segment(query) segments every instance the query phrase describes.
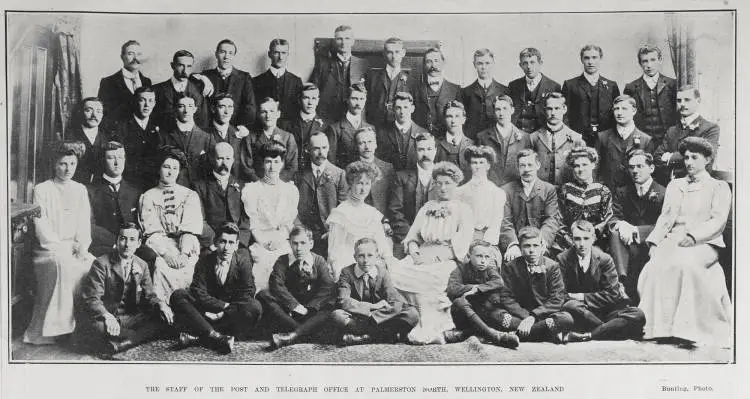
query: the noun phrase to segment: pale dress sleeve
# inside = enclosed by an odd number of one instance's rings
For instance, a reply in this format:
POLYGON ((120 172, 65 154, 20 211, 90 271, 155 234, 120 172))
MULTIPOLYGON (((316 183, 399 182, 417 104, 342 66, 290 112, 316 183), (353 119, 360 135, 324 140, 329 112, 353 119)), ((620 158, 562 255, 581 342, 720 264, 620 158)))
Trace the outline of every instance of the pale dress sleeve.
POLYGON ((374 239, 378 246, 380 254, 386 255, 392 252, 391 244, 389 239, 385 236, 385 231, 382 224, 383 216, 381 212, 374 208, 373 208, 371 225, 373 230, 374 239))
POLYGON ((492 188, 492 205, 490 209, 490 214, 486 215, 479 215, 487 222, 487 229, 484 235, 484 240, 493 245, 498 245, 500 236, 501 226, 504 216, 505 202, 506 204, 507 198, 505 192, 498 187, 492 188))
POLYGON ((466 204, 459 201, 458 204, 459 218, 457 231, 451 239, 451 246, 456 257, 459 260, 463 259, 467 253, 473 237, 474 227, 474 218, 471 208, 466 204))
POLYGON ((152 194, 148 192, 140 197, 139 204, 139 220, 145 236, 147 237, 145 244, 160 256, 162 256, 170 251, 174 251, 173 246, 167 244, 166 236, 160 218, 160 213, 152 198, 152 194))
POLYGON ((284 226, 287 228, 287 232, 291 230, 296 220, 298 215, 299 193, 298 189, 292 183, 288 183, 284 197, 287 202, 285 210, 280 217, 280 226, 284 226))
POLYGON ((49 215, 55 211, 55 203, 58 203, 52 197, 52 193, 48 190, 46 185, 40 184, 35 187, 34 194, 34 202, 40 206, 40 218, 34 218, 35 232, 40 244, 44 248, 48 248, 61 242, 59 235, 52 225, 49 215))
POLYGON ((255 184, 249 183, 243 188, 241 197, 245 212, 248 218, 254 237, 256 233, 255 230, 262 229, 261 218, 258 207, 258 197, 256 191, 251 189, 255 186, 255 184))
POLYGON ((679 211, 681 200, 680 189, 676 186, 681 183, 681 181, 673 180, 666 188, 664 200, 661 212, 656 222, 653 230, 646 239, 646 242, 650 242, 657 245, 664 239, 675 223, 679 211))
POLYGON ((704 243, 711 242, 722 234, 727 222, 732 203, 732 196, 731 191, 727 183, 723 181, 717 181, 714 188, 710 194, 710 198, 707 198, 707 202, 710 202, 710 211, 708 220, 701 222, 689 227, 687 233, 692 235, 696 242, 696 245, 704 243))
POLYGON ((76 220, 77 226, 74 240, 80 244, 82 251, 87 252, 92 240, 91 237, 91 211, 89 199, 85 186, 80 185, 78 192, 80 207, 76 207, 76 220))
POLYGON ((202 234, 203 224, 202 210, 200 200, 196 192, 189 190, 185 199, 183 212, 180 225, 180 231, 198 235, 202 234))
POLYGON ((406 252, 408 253, 408 244, 413 241, 420 245, 424 242, 423 241, 420 232, 426 221, 426 206, 422 206, 417 213, 413 222, 410 228, 403 241, 403 244, 406 252))
MULTIPOLYGON (((331 264, 337 266, 341 263, 340 257, 344 255, 341 251, 345 251, 346 245, 347 247, 348 235, 347 230, 345 225, 332 220, 329 217, 328 227, 329 225, 328 246, 328 259, 331 264)), ((354 247, 351 252, 353 253, 354 247)))

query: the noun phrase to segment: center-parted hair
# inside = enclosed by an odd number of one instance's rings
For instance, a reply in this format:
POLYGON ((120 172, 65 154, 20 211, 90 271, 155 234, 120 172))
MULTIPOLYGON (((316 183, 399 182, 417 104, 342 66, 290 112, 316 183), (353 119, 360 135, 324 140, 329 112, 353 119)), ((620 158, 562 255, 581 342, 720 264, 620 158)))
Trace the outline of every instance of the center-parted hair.
POLYGON ((474 60, 479 57, 483 57, 484 56, 489 55, 492 60, 494 61, 494 54, 490 49, 486 48, 481 48, 476 50, 473 54, 473 58, 474 60))
POLYGON ((285 39, 281 38, 276 38, 271 40, 268 47, 269 51, 273 51, 276 46, 289 46, 289 42, 285 39))
POLYGON ((238 52, 237 46, 236 46, 235 42, 229 39, 226 38, 218 42, 217 46, 215 51, 218 52, 222 44, 231 44, 234 49, 234 54, 236 55, 238 52))
POLYGON ((520 161, 521 158, 529 157, 533 157, 537 163, 539 162, 538 155, 533 149, 529 149, 527 148, 519 151, 516 156, 516 162, 520 161))
POLYGON ((546 107, 549 100, 551 99, 560 100, 560 98, 563 102, 563 105, 566 105, 566 99, 562 93, 558 92, 550 92, 546 94, 545 94, 543 98, 543 102, 545 107, 546 107))
POLYGON ((359 136, 364 133, 370 133, 374 135, 377 141, 377 134, 373 128, 369 126, 365 126, 357 129, 354 134, 354 142, 357 143, 358 141, 359 136))
POLYGON ((380 177, 380 170, 374 165, 370 163, 361 161, 355 161, 346 166, 345 177, 347 183, 350 187, 362 177, 367 177, 372 182, 378 180, 380 177))
POLYGON ((714 151, 713 147, 709 141, 704 138, 696 137, 686 137, 679 143, 678 148, 679 153, 683 156, 687 150, 694 153, 701 153, 704 157, 713 159, 714 155, 714 151))
POLYGON ((522 62, 524 58, 536 56, 538 61, 540 64, 543 62, 541 53, 538 49, 531 47, 527 47, 529 48, 524 48, 519 54, 519 62, 522 62))
POLYGON ((595 149, 587 146, 583 141, 576 141, 572 149, 567 153, 566 158, 566 164, 571 167, 572 167, 575 160, 579 158, 587 158, 592 164, 596 165, 599 159, 599 155, 595 149))
POLYGON ((432 179, 436 179, 440 176, 446 176, 450 178, 457 184, 459 184, 463 181, 464 177, 463 173, 460 168, 451 162, 444 161, 436 163, 432 171, 432 179))
POLYGON ((405 48, 403 40, 397 37, 389 37, 384 43, 384 51, 386 47, 386 45, 391 44, 396 44, 401 45, 401 46, 404 50, 405 48))
POLYGON ((263 160, 267 158, 271 158, 271 159, 279 157, 284 163, 287 152, 286 147, 281 143, 277 141, 273 141, 275 142, 265 144, 261 147, 258 153, 259 159, 263 160))
POLYGON ((581 48, 580 52, 580 56, 579 58, 583 59, 584 52, 593 50, 598 52, 600 58, 603 58, 603 51, 601 47, 597 45, 591 44, 586 44, 581 48))
POLYGON ((413 106, 414 104, 414 98, 410 93, 406 92, 398 92, 394 94, 393 104, 395 104, 397 100, 398 101, 409 101, 413 106))
POLYGON ((422 58, 426 60, 427 55, 431 54, 432 53, 438 53, 441 57, 442 60, 445 61, 445 57, 444 54, 440 48, 436 47, 433 47, 424 52, 424 58, 422 58))
POLYGON ((492 147, 484 145, 475 145, 467 147, 464 153, 464 158, 468 163, 474 158, 482 158, 486 159, 488 163, 492 164, 496 162, 496 153, 492 147))
POLYGON ((647 152, 642 149, 634 149, 630 151, 629 151, 627 155, 627 159, 628 161, 634 157, 639 156, 643 156, 647 165, 652 166, 654 165, 654 159, 652 154, 647 152))

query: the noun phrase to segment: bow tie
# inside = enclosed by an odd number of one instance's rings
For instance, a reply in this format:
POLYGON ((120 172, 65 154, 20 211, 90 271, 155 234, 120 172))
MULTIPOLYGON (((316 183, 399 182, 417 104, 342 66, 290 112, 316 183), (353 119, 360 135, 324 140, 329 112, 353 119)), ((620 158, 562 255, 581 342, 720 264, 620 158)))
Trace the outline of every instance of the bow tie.
POLYGON ((428 79, 428 85, 431 87, 436 87, 440 85, 441 81, 440 79, 428 79))
POLYGON ((541 265, 528 265, 527 263, 527 269, 528 267, 529 274, 533 275, 534 274, 544 274, 545 270, 543 266, 541 265))
POLYGON ((698 183, 702 180, 700 180, 694 176, 692 176, 688 175, 687 177, 686 175, 687 183, 690 184, 698 183))

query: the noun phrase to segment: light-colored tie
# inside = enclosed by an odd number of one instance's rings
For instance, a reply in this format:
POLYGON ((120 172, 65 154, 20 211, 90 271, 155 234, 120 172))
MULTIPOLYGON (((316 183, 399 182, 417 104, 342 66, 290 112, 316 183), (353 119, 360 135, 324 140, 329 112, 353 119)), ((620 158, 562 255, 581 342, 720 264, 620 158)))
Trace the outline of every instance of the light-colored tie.
POLYGON ((229 262, 227 261, 221 261, 217 266, 215 272, 216 270, 216 276, 219 283, 223 285, 225 281, 228 270, 229 262))

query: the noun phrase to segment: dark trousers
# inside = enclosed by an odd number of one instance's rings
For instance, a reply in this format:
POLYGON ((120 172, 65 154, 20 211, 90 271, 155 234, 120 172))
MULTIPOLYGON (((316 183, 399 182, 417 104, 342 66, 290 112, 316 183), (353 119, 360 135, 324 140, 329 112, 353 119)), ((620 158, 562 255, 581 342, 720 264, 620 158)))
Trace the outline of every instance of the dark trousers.
POLYGON ((331 317, 332 322, 339 330, 343 334, 370 335, 383 342, 394 342, 397 333, 404 337, 416 326, 419 320, 419 314, 415 307, 405 305, 401 312, 386 320, 378 323, 371 317, 358 314, 354 314, 341 309, 337 309, 332 312, 331 317))
POLYGON ((610 253, 614 261, 621 283, 624 285, 626 293, 631 300, 631 305, 637 305, 639 302, 639 297, 637 291, 637 284, 638 278, 642 269, 649 259, 648 251, 649 247, 645 244, 645 240, 654 228, 652 224, 651 225, 637 226, 642 243, 636 244, 626 245, 620 240, 619 235, 615 232, 610 233, 610 253))
POLYGON ((582 302, 577 300, 569 300, 563 305, 563 309, 571 314, 575 322, 574 329, 590 332, 592 340, 621 340, 639 337, 642 335, 645 322, 645 314, 638 308, 630 306, 622 306, 615 309, 593 309, 582 302))
POLYGON ((457 329, 464 330, 471 330, 481 333, 485 331, 478 331, 477 323, 473 319, 478 317, 488 326, 494 329, 504 331, 509 331, 509 324, 512 317, 506 310, 498 307, 492 306, 486 295, 478 294, 467 298, 461 297, 454 299, 450 310, 450 314, 457 329))
POLYGON ((199 337, 205 337, 214 330, 231 335, 238 339, 246 339, 255 327, 261 315, 262 311, 260 303, 254 299, 244 302, 233 302, 223 312, 223 317, 216 321, 209 320, 204 314, 205 310, 197 308, 195 299, 187 289, 181 289, 174 292, 169 300, 175 315, 175 323, 178 329, 199 337))
POLYGON ((110 336, 107 332, 104 321, 94 320, 89 318, 80 320, 77 326, 75 334, 74 342, 78 343, 96 350, 101 349, 107 342, 118 342, 129 340, 136 345, 144 343, 153 339, 165 328, 165 324, 155 315, 151 315, 143 313, 115 315, 116 318, 120 325, 120 334, 117 336, 110 336))
MULTIPOLYGON (((571 330, 574 324, 573 318, 567 311, 559 311, 536 320, 532 326, 529 335, 524 337, 519 334, 519 340, 526 342, 540 342, 551 341, 554 335, 560 332, 565 333, 571 330), (547 317, 554 321, 554 327, 550 330, 546 321, 547 317)), ((502 328, 506 331, 516 331, 522 320, 523 319, 513 316, 509 324, 509 328, 502 328)))
POLYGON ((270 327, 272 333, 279 332, 290 332, 294 331, 300 339, 312 336, 321 331, 326 325, 330 318, 331 311, 327 309, 323 309, 319 310, 308 308, 308 312, 305 316, 292 312, 287 312, 271 293, 267 290, 262 290, 256 296, 263 308, 263 320, 265 325, 270 327))

